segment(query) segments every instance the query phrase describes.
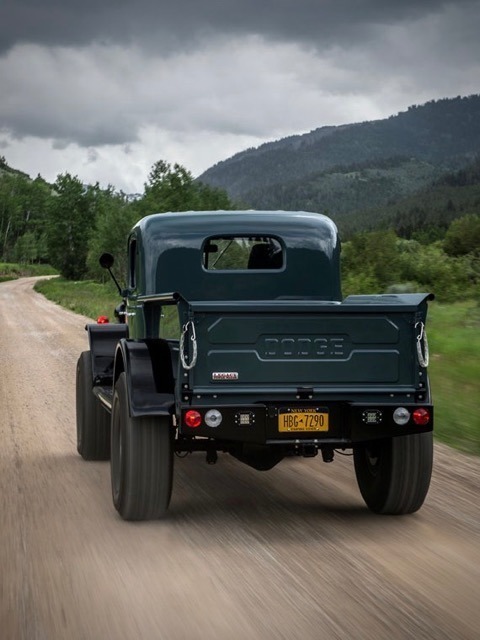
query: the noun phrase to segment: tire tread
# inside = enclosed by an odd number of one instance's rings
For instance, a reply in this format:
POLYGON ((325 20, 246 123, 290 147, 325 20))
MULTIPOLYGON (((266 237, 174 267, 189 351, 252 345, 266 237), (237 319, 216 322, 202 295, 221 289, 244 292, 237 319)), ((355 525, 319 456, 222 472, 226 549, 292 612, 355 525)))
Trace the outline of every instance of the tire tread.
POLYGON ((368 468, 365 447, 358 447, 354 452, 355 471, 360 491, 369 509, 378 514, 398 515, 414 513, 422 506, 428 492, 432 472, 433 454, 433 434, 430 432, 386 439, 375 444, 379 451, 380 458, 377 477, 373 476, 368 468))
POLYGON ((173 435, 168 417, 143 417, 133 418, 129 416, 126 377, 126 373, 121 373, 116 384, 112 420, 112 488, 114 504, 121 517, 126 520, 149 520, 163 518, 168 510, 172 490, 173 468, 173 435), (118 429, 122 429, 123 447, 123 459, 113 458, 118 455, 118 429), (115 480, 119 487, 118 495, 115 495, 115 480), (118 473, 119 479, 113 476, 118 473))

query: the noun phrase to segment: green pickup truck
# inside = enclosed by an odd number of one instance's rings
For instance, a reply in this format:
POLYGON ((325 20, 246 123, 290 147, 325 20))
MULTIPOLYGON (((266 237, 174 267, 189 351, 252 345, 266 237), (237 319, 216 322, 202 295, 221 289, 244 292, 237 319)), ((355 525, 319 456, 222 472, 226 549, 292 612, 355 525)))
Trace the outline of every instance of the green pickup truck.
MULTIPOLYGON (((325 462, 332 462, 336 451, 353 453, 356 478, 365 503, 374 513, 405 514, 419 510, 428 491, 432 468, 433 409, 427 371, 428 351, 425 328, 429 293, 341 296, 340 243, 334 222, 317 213, 272 211, 158 213, 144 218, 134 227, 128 239, 125 289, 118 288, 124 301, 117 307, 118 323, 87 324, 89 350, 82 353, 77 364, 77 449, 85 460, 111 459, 112 503, 125 520, 144 520, 165 517, 172 492, 174 454, 204 453, 208 464, 216 463, 218 452, 226 452, 257 470, 269 470, 286 457, 313 457, 320 453, 325 462)), ((100 263, 111 272, 114 257, 104 253, 100 263)))

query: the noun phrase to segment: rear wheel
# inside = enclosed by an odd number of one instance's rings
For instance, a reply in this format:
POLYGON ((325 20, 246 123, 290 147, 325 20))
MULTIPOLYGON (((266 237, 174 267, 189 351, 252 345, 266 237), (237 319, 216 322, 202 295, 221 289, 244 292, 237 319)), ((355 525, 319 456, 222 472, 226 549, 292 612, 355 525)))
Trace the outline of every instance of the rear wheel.
POLYGON ((430 432, 380 440, 367 443, 354 449, 354 462, 357 481, 361 494, 370 510, 376 513, 398 515, 416 512, 422 505, 429 489, 432 470, 433 452, 433 434, 430 432))
POLYGON ((129 412, 126 376, 123 372, 119 377, 115 387, 112 411, 111 454, 111 472, 112 494, 114 506, 124 520, 142 520, 159 519, 166 514, 171 499, 173 468, 173 431, 168 417, 147 417, 131 418, 129 412))
POLYGON ((92 378, 91 355, 90 351, 85 351, 80 356, 77 363, 76 376, 76 416, 77 438, 77 450, 85 460, 107 460, 110 455, 110 416, 92 392, 92 378))

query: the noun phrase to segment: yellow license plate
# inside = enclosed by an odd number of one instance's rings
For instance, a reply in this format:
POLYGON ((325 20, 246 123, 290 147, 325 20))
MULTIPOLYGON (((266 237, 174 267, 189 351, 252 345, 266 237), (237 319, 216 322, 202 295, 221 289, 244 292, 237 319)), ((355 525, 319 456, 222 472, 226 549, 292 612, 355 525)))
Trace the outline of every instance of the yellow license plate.
POLYGON ((329 416, 327 411, 321 411, 304 409, 300 410, 280 411, 278 415, 278 428, 279 432, 326 432, 329 428, 329 416))

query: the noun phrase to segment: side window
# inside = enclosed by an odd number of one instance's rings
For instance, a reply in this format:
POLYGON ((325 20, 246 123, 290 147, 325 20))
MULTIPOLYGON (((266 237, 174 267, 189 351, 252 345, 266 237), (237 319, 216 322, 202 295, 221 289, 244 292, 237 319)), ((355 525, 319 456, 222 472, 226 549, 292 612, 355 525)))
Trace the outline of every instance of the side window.
POLYGON ((132 290, 136 289, 136 263, 137 243, 136 239, 132 238, 129 245, 129 253, 128 276, 128 288, 132 290))
POLYGON ((279 240, 270 236, 237 236, 233 237, 212 237, 206 241, 203 251, 203 267, 208 271, 229 270, 278 270, 283 268, 285 262, 284 257, 284 250, 279 240))

